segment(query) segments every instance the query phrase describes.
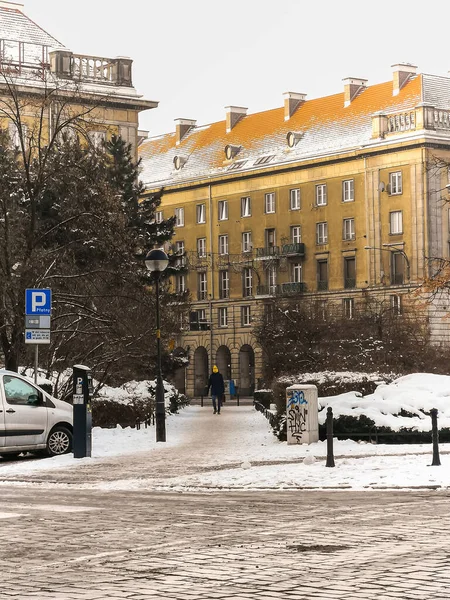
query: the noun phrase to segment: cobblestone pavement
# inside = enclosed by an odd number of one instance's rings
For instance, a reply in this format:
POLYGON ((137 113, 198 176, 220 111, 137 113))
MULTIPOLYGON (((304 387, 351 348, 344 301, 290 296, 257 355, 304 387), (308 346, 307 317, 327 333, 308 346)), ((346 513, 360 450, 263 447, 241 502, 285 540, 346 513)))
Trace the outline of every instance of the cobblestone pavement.
POLYGON ((118 599, 140 600, 165 598, 171 600, 231 599, 235 600, 272 599, 301 600, 447 600, 450 596, 450 493, 441 491, 403 492, 273 492, 190 494, 143 492, 102 492, 69 486, 46 489, 37 483, 29 487, 5 486, 0 488, 0 509, 1 599, 77 600, 118 599))

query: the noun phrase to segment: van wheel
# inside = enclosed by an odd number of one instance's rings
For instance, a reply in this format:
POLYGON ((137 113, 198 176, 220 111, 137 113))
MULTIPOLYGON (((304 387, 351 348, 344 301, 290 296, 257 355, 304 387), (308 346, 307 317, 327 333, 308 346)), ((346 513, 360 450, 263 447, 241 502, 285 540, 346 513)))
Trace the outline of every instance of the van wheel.
POLYGON ((47 442, 47 454, 50 456, 56 456, 65 454, 70 452, 72 448, 72 434, 66 427, 58 426, 53 429, 49 435, 47 442))

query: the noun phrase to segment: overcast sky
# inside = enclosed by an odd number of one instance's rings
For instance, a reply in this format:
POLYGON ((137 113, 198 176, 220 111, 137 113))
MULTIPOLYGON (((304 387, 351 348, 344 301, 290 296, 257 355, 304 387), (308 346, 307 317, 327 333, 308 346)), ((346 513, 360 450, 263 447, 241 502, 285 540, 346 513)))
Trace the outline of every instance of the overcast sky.
POLYGON ((227 0, 219 2, 215 0, 25 0, 25 13, 72 51, 99 56, 131 56, 134 60, 134 85, 145 98, 160 101, 159 107, 141 115, 141 128, 150 130, 150 136, 174 131, 174 118, 196 119, 198 125, 224 120, 227 105, 246 106, 251 113, 282 106, 284 91, 306 93, 309 99, 342 91, 342 79, 346 77, 363 77, 376 84, 391 78, 391 64, 407 61, 418 66, 420 72, 447 75, 450 68, 450 53, 448 49, 450 5, 449 1, 435 0, 429 4, 419 4, 403 0, 381 0, 371 3, 360 0, 227 0))

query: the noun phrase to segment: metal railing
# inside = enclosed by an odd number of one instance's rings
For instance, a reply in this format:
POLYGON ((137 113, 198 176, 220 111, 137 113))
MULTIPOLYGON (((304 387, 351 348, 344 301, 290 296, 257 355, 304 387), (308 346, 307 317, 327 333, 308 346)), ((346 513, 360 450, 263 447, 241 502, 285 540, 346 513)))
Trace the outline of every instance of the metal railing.
POLYGON ((305 244, 303 243, 290 243, 288 244, 284 244, 281 248, 281 254, 285 256, 304 256, 305 254, 305 244))
POLYGON ((344 288, 347 289, 352 289, 356 287, 356 278, 345 278, 344 283, 344 288))

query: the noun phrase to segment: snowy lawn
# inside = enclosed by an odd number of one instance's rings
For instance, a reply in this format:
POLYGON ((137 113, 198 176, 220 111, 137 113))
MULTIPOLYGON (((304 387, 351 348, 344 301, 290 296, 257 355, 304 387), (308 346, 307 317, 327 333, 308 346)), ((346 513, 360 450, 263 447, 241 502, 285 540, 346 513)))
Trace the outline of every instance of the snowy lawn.
POLYGON ((450 445, 441 444, 441 467, 431 467, 431 445, 375 445, 350 441, 335 441, 336 468, 325 468, 326 442, 309 445, 289 446, 274 437, 265 418, 251 407, 226 406, 220 416, 213 415, 210 408, 189 407, 167 419, 167 442, 156 444, 154 427, 139 430, 119 428, 112 430, 94 428, 92 458, 75 459, 70 455, 48 459, 0 462, 0 483, 22 485, 34 485, 28 477, 42 473, 41 485, 50 486, 56 483, 44 483, 51 476, 52 482, 58 482, 58 472, 73 475, 72 485, 97 489, 193 491, 197 490, 238 489, 252 490, 267 489, 307 489, 328 488, 364 490, 385 488, 450 487, 450 445), (105 467, 100 481, 82 483, 83 479, 76 476, 79 468, 88 469, 95 466, 97 473, 103 462, 105 467), (142 463, 142 470, 137 478, 134 471, 130 476, 128 465, 138 466, 142 463), (172 470, 166 474, 164 465, 170 463, 172 470))

